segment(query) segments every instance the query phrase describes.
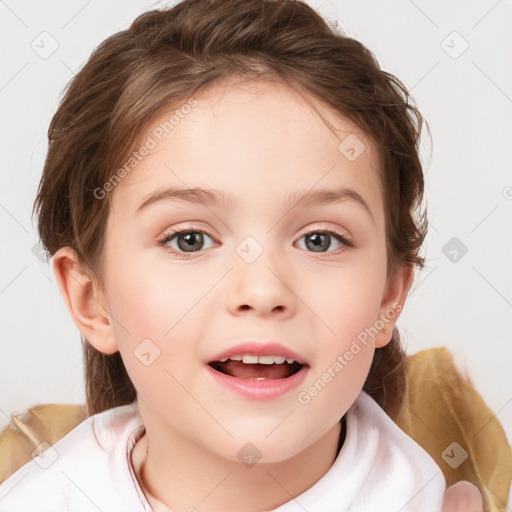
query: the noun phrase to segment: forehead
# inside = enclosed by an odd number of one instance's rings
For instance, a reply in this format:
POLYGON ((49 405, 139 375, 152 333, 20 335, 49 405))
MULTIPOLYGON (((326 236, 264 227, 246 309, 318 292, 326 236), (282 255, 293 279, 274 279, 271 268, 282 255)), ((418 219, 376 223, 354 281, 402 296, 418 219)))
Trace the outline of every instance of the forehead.
POLYGON ((199 186, 221 189, 235 198, 262 196, 299 189, 334 188, 345 185, 364 191, 368 202, 378 206, 381 202, 374 144, 354 123, 321 102, 314 102, 321 115, 298 92, 283 84, 245 81, 236 83, 225 82, 214 85, 192 99, 186 99, 156 117, 140 137, 136 148, 151 140, 151 150, 114 189, 113 209, 134 212, 146 195, 161 185, 186 187, 199 186), (325 119, 334 127, 334 133, 327 127, 325 119))

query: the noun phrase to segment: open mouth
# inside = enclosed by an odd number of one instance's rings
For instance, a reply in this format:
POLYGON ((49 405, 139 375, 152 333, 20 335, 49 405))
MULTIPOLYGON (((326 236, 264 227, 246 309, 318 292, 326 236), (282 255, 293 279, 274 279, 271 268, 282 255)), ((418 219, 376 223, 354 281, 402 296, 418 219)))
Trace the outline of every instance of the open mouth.
POLYGON ((213 361, 207 364, 215 370, 226 375, 243 379, 256 380, 285 379, 299 372, 305 365, 292 360, 279 361, 284 358, 276 358, 271 362, 268 357, 265 363, 260 363, 261 359, 254 363, 256 356, 253 358, 248 358, 244 356, 244 360, 252 362, 245 362, 240 358, 231 358, 221 361, 213 361))

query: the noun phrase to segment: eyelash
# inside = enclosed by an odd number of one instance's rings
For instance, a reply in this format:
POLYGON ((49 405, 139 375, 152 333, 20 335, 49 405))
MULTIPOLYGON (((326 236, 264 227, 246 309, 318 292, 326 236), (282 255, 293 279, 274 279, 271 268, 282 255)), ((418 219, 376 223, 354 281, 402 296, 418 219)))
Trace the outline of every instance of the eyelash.
MULTIPOLYGON (((315 229, 302 234, 299 240, 305 236, 315 233, 326 234, 333 237, 343 244, 345 247, 335 251, 319 252, 316 254, 327 254, 331 253, 338 254, 347 250, 353 249, 355 245, 352 241, 340 233, 331 229, 315 229)), ((164 235, 162 239, 158 240, 158 245, 163 247, 177 235, 187 233, 199 233, 208 235, 213 241, 213 238, 205 232, 200 230, 187 228, 183 229, 174 229, 170 232, 164 235)), ((189 253, 179 252, 167 246, 168 251, 181 259, 190 259, 192 255, 202 251, 194 251, 189 253)), ((307 251, 311 253, 315 251, 307 251)))

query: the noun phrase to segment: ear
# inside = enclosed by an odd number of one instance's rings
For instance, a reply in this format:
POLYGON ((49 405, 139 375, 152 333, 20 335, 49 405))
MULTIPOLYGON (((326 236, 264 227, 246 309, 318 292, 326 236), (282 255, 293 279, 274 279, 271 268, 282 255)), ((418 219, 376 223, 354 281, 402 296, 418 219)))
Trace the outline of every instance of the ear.
POLYGON ((112 319, 108 310, 106 301, 101 291, 97 290, 89 276, 80 265, 75 251, 70 247, 63 247, 56 252, 53 257, 53 268, 59 288, 73 320, 84 337, 99 351, 106 354, 112 354, 118 351, 117 343, 115 338, 112 319))
POLYGON ((397 269, 392 277, 388 279, 379 311, 379 318, 376 322, 376 326, 379 331, 374 339, 375 348, 380 348, 385 346, 391 341, 393 329, 403 309, 408 292, 412 283, 414 272, 414 268, 412 264, 407 266, 401 266, 397 269))

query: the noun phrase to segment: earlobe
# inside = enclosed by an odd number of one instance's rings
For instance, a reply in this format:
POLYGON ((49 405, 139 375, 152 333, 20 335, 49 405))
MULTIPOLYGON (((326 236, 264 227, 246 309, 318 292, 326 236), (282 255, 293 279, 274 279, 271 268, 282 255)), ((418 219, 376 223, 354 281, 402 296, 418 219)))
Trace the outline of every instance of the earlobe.
POLYGON ((75 251, 70 247, 63 247, 54 254, 52 263, 59 289, 73 320, 85 338, 99 351, 106 354, 112 354, 118 351, 118 348, 109 311, 106 308, 107 304, 101 292, 97 290, 89 276, 80 265, 75 251))
POLYGON ((403 309, 407 295, 413 280, 414 272, 414 268, 412 265, 404 266, 398 268, 393 276, 388 281, 383 297, 379 314, 379 318, 376 322, 379 331, 374 340, 375 348, 382 348, 391 341, 393 329, 403 309))

